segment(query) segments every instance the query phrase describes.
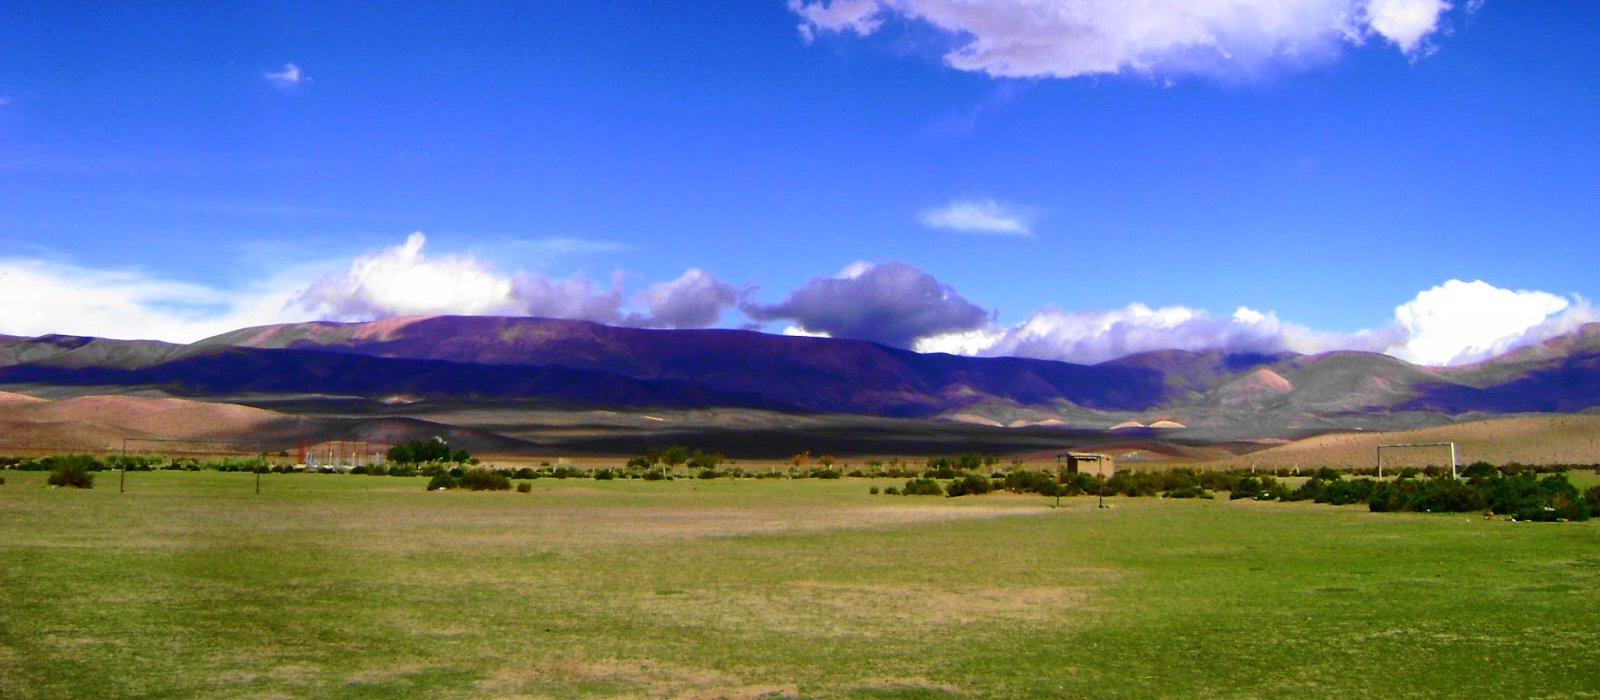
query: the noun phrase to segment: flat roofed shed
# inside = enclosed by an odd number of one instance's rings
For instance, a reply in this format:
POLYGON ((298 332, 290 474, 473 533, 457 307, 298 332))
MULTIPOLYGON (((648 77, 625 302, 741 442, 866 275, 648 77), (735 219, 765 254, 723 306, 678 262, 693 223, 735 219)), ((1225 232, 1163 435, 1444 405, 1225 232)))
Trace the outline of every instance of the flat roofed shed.
POLYGON ((1115 471, 1114 459, 1111 455, 1095 453, 1065 452, 1057 454, 1057 458, 1064 474, 1070 474, 1085 473, 1108 478, 1112 477, 1115 471))

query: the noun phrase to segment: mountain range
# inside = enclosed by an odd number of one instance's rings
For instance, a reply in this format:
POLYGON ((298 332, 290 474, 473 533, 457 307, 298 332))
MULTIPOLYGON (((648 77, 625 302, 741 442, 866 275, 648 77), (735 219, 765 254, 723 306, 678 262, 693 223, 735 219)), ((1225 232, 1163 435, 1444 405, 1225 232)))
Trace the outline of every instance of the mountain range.
POLYGON ((1141 426, 1159 421, 1238 435, 1304 433, 1322 430, 1414 427, 1471 416, 1533 412, 1578 412, 1600 407, 1600 324, 1473 365, 1440 368, 1414 365, 1386 355, 1359 352, 1254 354, 1170 350, 1138 354, 1091 366, 1039 359, 923 354, 858 340, 781 336, 741 330, 662 330, 614 327, 579 321, 516 317, 438 316, 355 323, 314 322, 243 329, 186 345, 66 336, 0 337, 0 389, 37 394, 135 393, 256 404, 293 397, 307 401, 366 401, 394 407, 423 401, 625 410, 716 408, 961 421, 1007 426, 1056 426, 1103 430, 1118 424, 1141 426))

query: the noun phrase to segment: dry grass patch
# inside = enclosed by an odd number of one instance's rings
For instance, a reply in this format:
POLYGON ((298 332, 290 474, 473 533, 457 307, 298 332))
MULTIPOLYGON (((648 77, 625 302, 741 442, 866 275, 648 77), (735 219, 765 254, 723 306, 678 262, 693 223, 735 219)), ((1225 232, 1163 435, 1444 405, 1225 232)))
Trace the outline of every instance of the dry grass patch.
POLYGON ((734 674, 706 668, 691 667, 656 661, 592 660, 568 658, 503 668, 477 684, 477 689, 487 697, 507 698, 522 697, 545 697, 536 690, 543 686, 569 687, 574 686, 614 687, 622 690, 616 697, 653 697, 695 700, 727 699, 732 700, 794 696, 798 692, 794 686, 746 683, 734 674))
POLYGON ((695 591, 662 590, 634 601, 640 613, 654 619, 661 625, 708 629, 732 636, 779 634, 806 637, 846 637, 869 638, 925 634, 944 627, 989 623, 1058 624, 1069 621, 1072 612, 1082 609, 1092 596, 1089 588, 1039 587, 957 589, 918 585, 882 585, 811 581, 796 581, 763 589, 727 586, 695 591))

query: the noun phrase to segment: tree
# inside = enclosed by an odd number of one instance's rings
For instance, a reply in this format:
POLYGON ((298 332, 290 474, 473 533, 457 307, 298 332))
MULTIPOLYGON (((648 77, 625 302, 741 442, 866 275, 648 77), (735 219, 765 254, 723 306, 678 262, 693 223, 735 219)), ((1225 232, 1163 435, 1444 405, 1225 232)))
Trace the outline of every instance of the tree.
MULTIPOLYGON (((446 442, 441 437, 435 437, 428 440, 416 440, 393 446, 385 453, 389 461, 394 463, 409 464, 452 461, 453 456, 446 442)), ((462 456, 458 461, 464 462, 470 457, 464 449, 455 453, 462 456)))
POLYGON ((836 458, 831 455, 824 455, 819 457, 817 461, 819 465, 826 469, 831 469, 836 463, 836 458))
POLYGON ((706 453, 696 449, 689 459, 689 464, 693 467, 703 469, 714 470, 718 468, 725 458, 722 453, 706 453))
POLYGON ((690 455, 688 449, 680 445, 672 445, 661 452, 661 461, 670 467, 676 467, 681 465, 688 461, 690 455))

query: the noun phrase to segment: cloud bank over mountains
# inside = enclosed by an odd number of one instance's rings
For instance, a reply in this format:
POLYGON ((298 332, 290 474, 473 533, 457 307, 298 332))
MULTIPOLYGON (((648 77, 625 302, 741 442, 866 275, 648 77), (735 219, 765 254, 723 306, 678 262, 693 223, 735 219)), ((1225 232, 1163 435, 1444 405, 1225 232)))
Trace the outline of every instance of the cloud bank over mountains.
MULTIPOLYGON (((1378 39, 1413 57, 1429 52, 1431 39, 1447 31, 1447 15, 1457 8, 1445 0, 1062 0, 789 0, 788 7, 800 19, 799 32, 807 43, 829 33, 871 36, 893 21, 929 27, 954 46, 942 58, 950 68, 1008 78, 1068 78, 1090 75, 1120 74, 1248 76, 1277 65, 1295 66, 1328 59, 1344 47, 1378 39)), ((1469 0, 1460 11, 1470 13, 1483 0, 1469 0)))
POLYGON ((582 277, 558 278, 528 272, 504 272, 472 254, 428 255, 426 235, 414 232, 402 244, 362 255, 330 272, 294 271, 237 291, 163 279, 135 270, 99 270, 29 259, 0 259, 0 333, 29 336, 56 333, 188 342, 244 327, 319 319, 352 321, 416 315, 521 315, 584 320, 637 327, 690 328, 739 325, 741 315, 754 327, 794 334, 853 338, 922 351, 987 356, 1019 356, 1093 364, 1144 351, 1169 349, 1315 353, 1336 350, 1381 352, 1422 365, 1453 365, 1473 362, 1570 332, 1600 318, 1589 300, 1541 291, 1503 289, 1483 281, 1448 280, 1397 306, 1389 324, 1356 333, 1322 332, 1243 306, 1226 316, 1183 306, 1152 308, 1139 302, 1108 310, 1069 310, 1047 305, 1011 326, 997 322, 997 315, 925 271, 904 262, 855 262, 833 276, 817 276, 770 304, 755 300, 756 289, 735 287, 698 267, 629 295, 620 272, 603 285, 582 277))

